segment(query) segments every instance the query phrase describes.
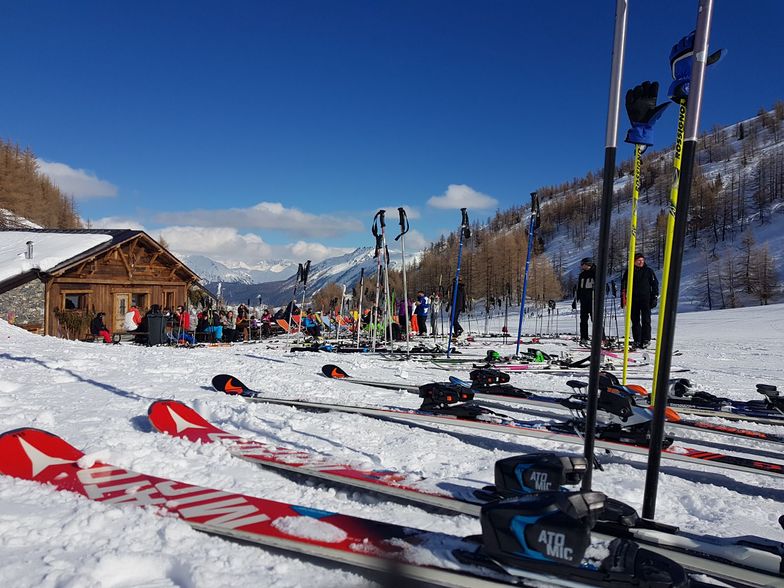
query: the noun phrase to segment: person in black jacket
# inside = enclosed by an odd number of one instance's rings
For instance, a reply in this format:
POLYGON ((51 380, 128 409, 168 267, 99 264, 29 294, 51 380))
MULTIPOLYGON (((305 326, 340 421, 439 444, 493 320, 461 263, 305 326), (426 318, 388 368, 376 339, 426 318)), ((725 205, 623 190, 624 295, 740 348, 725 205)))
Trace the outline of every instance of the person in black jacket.
POLYGON ((590 257, 586 257, 581 260, 581 273, 579 274, 577 286, 574 299, 572 303, 572 309, 576 309, 578 301, 580 305, 580 345, 587 345, 589 341, 588 319, 592 317, 593 298, 596 272, 596 267, 590 257))
POLYGON ((452 325, 452 332, 454 339, 462 335, 463 329, 458 320, 460 313, 466 310, 466 296, 464 283, 460 279, 457 285, 456 296, 454 296, 454 284, 450 290, 449 297, 446 308, 447 312, 450 312, 453 300, 455 301, 454 313, 454 317, 452 325))
POLYGON ((103 312, 98 312, 91 322, 90 330, 92 335, 95 337, 102 337, 105 343, 111 343, 112 341, 111 333, 106 326, 103 318, 106 314, 103 312))
POLYGON ((622 276, 621 307, 630 302, 631 307, 631 329, 635 347, 640 348, 647 348, 651 339, 651 309, 655 307, 658 301, 659 287, 658 281, 653 270, 645 264, 645 256, 641 253, 636 253, 634 259, 633 283, 631 297, 629 302, 626 290, 628 274, 628 268, 622 276))

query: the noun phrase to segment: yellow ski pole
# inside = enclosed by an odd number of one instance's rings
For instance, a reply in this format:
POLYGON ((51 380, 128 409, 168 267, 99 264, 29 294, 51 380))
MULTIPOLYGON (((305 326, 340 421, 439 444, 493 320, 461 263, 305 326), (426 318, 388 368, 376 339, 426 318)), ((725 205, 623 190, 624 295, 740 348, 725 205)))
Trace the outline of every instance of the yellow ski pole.
POLYGON ((639 144, 635 144, 631 220, 630 236, 628 254, 628 264, 626 286, 625 317, 623 366, 622 384, 626 386, 627 380, 627 374, 629 350, 629 343, 631 323, 631 309, 632 293, 634 273, 634 260, 636 244, 637 215, 641 170, 641 156, 645 146, 639 144))
POLYGON ((661 346, 659 342, 665 317, 666 297, 670 265, 672 253, 672 246, 675 223, 675 216, 677 208, 678 194, 686 117, 687 112, 686 99, 682 98, 678 101, 679 107, 678 123, 673 165, 674 169, 673 180, 670 191, 670 200, 668 214, 661 285, 659 300, 659 308, 657 324, 657 341, 655 351, 653 378, 650 400, 651 405, 655 402, 657 376, 660 362, 661 346))

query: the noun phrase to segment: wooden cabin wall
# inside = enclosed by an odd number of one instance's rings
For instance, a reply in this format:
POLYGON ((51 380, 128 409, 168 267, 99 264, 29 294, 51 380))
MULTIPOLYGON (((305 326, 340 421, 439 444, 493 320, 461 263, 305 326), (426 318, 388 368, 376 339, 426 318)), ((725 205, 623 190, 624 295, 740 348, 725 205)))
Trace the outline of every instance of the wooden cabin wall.
MULTIPOLYGON (((121 245, 83 262, 60 275, 50 278, 47 284, 46 306, 47 334, 63 336, 55 312, 56 308, 63 310, 67 294, 78 300, 81 308, 86 309, 92 318, 96 312, 105 312, 104 322, 111 332, 121 332, 124 315, 135 298, 139 299, 139 310, 143 314, 156 304, 162 309, 169 307, 172 311, 178 305, 187 303, 188 286, 197 277, 178 263, 173 263, 170 256, 162 255, 162 251, 154 241, 135 239, 121 245)), ((90 332, 87 326, 80 337, 90 332)))

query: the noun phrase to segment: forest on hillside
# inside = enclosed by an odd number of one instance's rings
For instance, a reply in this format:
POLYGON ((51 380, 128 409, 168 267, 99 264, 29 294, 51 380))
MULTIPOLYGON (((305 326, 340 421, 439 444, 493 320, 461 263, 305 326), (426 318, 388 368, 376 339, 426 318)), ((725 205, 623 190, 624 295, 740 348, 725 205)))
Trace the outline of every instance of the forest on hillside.
MULTIPOLYGON (((35 154, 28 148, 22 149, 18 144, 0 139, 0 209, 8 210, 15 215, 47 228, 80 228, 81 224, 73 198, 64 194, 48 177, 39 171, 35 154)), ((19 228, 19 221, 5 215, 0 215, 0 228, 19 228)))
MULTIPOLYGON (((706 308, 728 308, 753 303, 767 304, 774 296, 779 283, 774 255, 764 242, 756 244, 755 231, 772 221, 770 216, 776 202, 784 200, 784 102, 778 101, 771 110, 761 109, 755 118, 726 127, 716 127, 700 136, 690 205, 687 246, 700 251, 706 268, 701 279, 701 304, 706 308)), ((570 296, 576 277, 573 252, 596 256, 595 242, 600 215, 601 171, 590 171, 584 176, 559 185, 538 187, 537 191, 541 204, 541 226, 537 229, 527 289, 527 299, 541 302, 570 296)), ((523 286, 523 270, 527 257, 529 205, 522 205, 499 211, 482 222, 472 222, 472 238, 465 242, 461 273, 470 299, 507 298, 519 302, 523 286)), ((638 219, 637 247, 657 270, 662 268, 670 192, 673 181, 673 146, 663 150, 646 152, 643 157, 640 191, 641 212, 638 219)), ((459 234, 457 230, 429 245, 419 261, 408 269, 409 296, 418 288, 429 292, 448 291, 455 272, 459 234)), ((632 198, 633 161, 629 159, 617 166, 608 274, 618 274, 625 268, 630 231, 629 215, 617 214, 628 209, 632 198)), ((389 278, 392 289, 402 293, 402 278, 396 271, 389 278)))

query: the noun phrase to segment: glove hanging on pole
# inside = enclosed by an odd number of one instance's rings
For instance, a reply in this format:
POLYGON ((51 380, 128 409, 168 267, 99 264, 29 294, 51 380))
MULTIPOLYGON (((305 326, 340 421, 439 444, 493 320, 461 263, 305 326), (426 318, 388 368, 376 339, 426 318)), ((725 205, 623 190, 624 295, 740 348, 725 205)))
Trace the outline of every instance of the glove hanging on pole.
MULTIPOLYGON (((693 31, 678 41, 672 48, 670 54, 670 62, 673 81, 670 86, 668 92, 668 97, 676 103, 688 98, 691 76, 691 72, 693 63, 695 32, 693 31)), ((721 60, 726 54, 726 49, 719 49, 710 55, 705 63, 707 67, 721 60)))
POLYGON ((664 103, 656 105, 659 87, 659 83, 646 81, 626 92, 626 108, 632 127, 627 134, 625 142, 640 145, 653 146, 653 126, 670 103, 664 103))

